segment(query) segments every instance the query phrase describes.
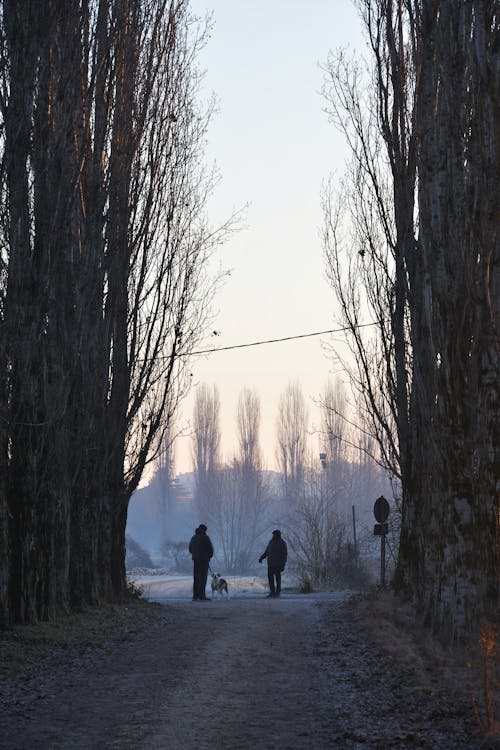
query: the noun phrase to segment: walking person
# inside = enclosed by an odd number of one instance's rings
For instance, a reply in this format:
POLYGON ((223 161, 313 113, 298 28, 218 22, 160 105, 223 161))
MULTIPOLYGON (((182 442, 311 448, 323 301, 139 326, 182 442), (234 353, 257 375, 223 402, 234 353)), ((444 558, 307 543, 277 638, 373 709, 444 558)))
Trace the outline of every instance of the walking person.
POLYGON ((207 601, 206 592, 206 586, 210 559, 213 557, 214 551, 212 543, 207 533, 207 527, 204 523, 199 525, 190 541, 189 548, 193 561, 193 601, 207 601))
POLYGON ((267 557, 268 573, 268 578, 270 590, 269 598, 275 598, 280 596, 281 590, 281 573, 284 571, 287 559, 287 547, 286 543, 281 537, 281 531, 277 529, 272 532, 272 537, 264 552, 259 559, 259 564, 267 557))

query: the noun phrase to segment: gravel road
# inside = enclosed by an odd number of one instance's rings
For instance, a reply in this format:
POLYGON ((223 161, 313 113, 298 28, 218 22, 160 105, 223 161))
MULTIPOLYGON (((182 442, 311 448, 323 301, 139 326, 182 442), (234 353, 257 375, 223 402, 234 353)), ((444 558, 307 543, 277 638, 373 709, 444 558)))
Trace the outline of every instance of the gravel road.
POLYGON ((474 750, 480 747, 480 739, 463 692, 456 694, 440 680, 439 665, 417 659, 407 643, 396 643, 393 632, 388 642, 376 632, 371 638, 370 609, 344 594, 302 595, 289 593, 271 601, 260 594, 202 603, 179 597, 169 603, 151 605, 153 616, 140 626, 116 633, 100 649, 62 651, 46 660, 40 669, 3 681, 0 691, 0 747, 6 750, 147 750, 325 750, 396 750, 414 748, 441 750, 474 750))

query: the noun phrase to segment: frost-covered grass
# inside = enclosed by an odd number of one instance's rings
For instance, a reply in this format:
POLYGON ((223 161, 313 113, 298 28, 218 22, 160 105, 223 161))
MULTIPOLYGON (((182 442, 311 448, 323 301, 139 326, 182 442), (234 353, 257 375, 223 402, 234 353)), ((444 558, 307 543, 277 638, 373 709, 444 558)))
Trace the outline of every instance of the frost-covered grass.
MULTIPOLYGON (((149 571, 145 574, 129 575, 129 580, 134 587, 142 592, 144 598, 151 601, 164 602, 171 600, 190 600, 192 596, 192 575, 164 574, 159 574, 155 571, 149 571)), ((248 598, 265 596, 269 591, 267 576, 267 571, 264 567, 261 575, 221 575, 228 581, 229 598, 248 598)), ((345 590, 312 591, 305 594, 300 590, 299 583, 295 576, 284 574, 282 581, 282 596, 311 596, 315 598, 344 598, 356 592, 345 590)), ((211 576, 209 573, 206 590, 207 596, 211 597, 211 576)), ((214 598, 218 599, 225 598, 225 593, 222 597, 217 593, 214 598)))
MULTIPOLYGON (((147 574, 129 575, 129 580, 133 581, 134 586, 142 591, 145 598, 154 601, 163 601, 168 599, 191 598, 192 594, 192 575, 184 575, 160 574, 149 572, 147 574)), ((222 576, 228 581, 229 596, 243 596, 262 595, 268 591, 267 577, 261 576, 222 576)), ((210 584, 211 578, 209 573, 206 590, 207 595, 211 596, 211 588, 210 584)), ((284 589, 286 586, 286 581, 284 581, 284 589)))

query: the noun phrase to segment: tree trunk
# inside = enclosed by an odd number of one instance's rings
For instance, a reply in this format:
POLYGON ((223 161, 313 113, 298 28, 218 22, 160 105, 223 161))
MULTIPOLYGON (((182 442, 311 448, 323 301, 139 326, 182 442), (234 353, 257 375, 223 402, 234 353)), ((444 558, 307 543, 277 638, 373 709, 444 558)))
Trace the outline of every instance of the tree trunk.
POLYGON ((498 407, 498 353, 492 345, 500 320, 491 303, 497 281, 499 238, 494 215, 498 216, 499 128, 494 90, 498 90, 498 74, 492 66, 484 79, 469 40, 485 40, 492 32, 493 4, 483 3, 463 4, 458 13, 453 2, 429 3, 423 3, 422 60, 418 98, 419 164, 419 212, 421 267, 429 273, 419 285, 423 292, 415 317, 423 323, 414 328, 414 386, 413 403, 415 475, 411 500, 413 511, 404 524, 404 532, 416 539, 417 565, 403 544, 400 565, 407 568, 408 580, 416 586, 417 602, 435 629, 454 638, 470 637, 482 617, 492 617, 499 604, 499 564, 496 538, 498 531, 498 497, 495 486, 495 417, 498 407))

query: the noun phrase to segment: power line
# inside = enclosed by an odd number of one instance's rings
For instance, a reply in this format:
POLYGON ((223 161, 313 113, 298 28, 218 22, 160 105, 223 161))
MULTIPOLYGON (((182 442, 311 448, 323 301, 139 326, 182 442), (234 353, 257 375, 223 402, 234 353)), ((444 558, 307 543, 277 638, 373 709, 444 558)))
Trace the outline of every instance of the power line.
MULTIPOLYGON (((191 356, 201 355, 224 351, 246 348, 295 340, 323 335, 339 333, 351 330, 353 326, 346 326, 341 328, 327 330, 289 336, 278 338, 233 345, 222 347, 218 347, 192 352, 191 356)), ((371 322, 369 323, 356 325, 355 328, 362 328, 377 325, 377 322, 371 322)))

